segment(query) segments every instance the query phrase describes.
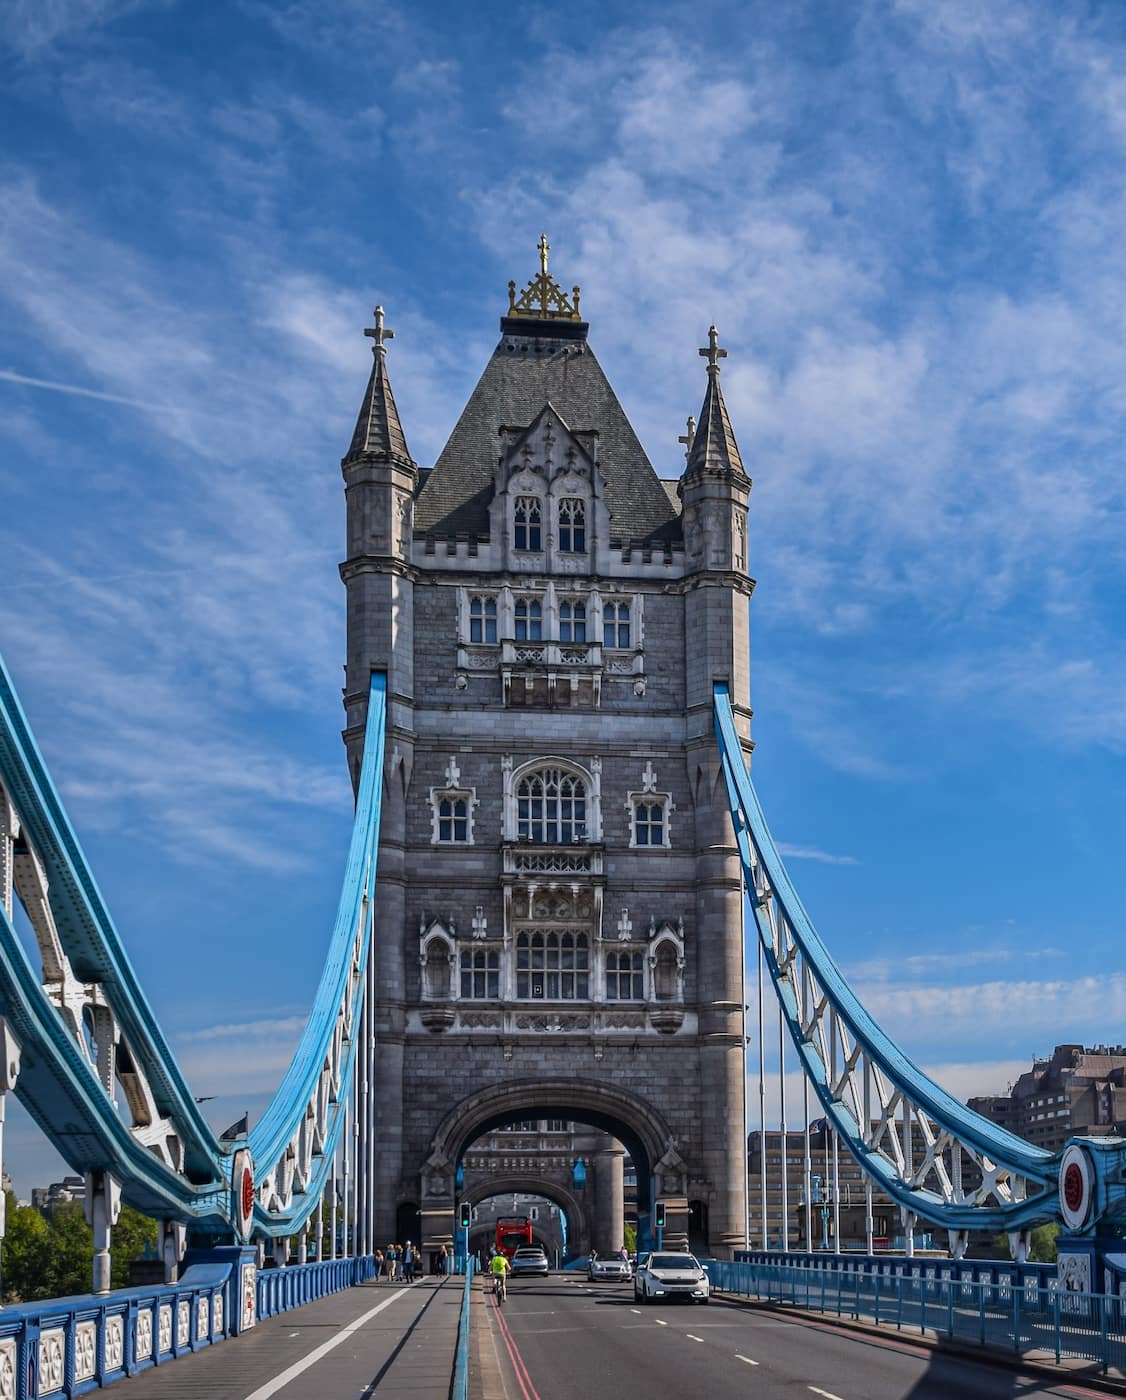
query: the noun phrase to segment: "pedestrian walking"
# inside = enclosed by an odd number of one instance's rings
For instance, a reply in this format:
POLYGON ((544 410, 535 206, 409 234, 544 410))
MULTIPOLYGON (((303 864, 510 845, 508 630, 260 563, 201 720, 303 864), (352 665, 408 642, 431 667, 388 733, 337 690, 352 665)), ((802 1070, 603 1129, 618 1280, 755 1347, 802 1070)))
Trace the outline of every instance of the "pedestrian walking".
POLYGON ((409 1238, 406 1243, 403 1255, 404 1278, 407 1283, 413 1284, 415 1277, 416 1252, 409 1238))

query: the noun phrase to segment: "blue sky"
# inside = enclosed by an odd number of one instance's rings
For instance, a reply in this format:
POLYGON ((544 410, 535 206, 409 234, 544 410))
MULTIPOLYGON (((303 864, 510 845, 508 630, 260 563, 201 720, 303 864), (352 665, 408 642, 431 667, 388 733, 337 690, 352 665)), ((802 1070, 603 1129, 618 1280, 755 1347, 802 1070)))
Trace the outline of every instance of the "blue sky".
MULTIPOLYGON (((907 1050, 960 1094, 1002 1087, 1030 1057, 1060 1041, 1123 1039, 1121 796, 1126 787, 1125 327, 1121 229, 1126 221, 1126 10, 1116 4, 926 3, 449 5, 316 0, 211 4, 9 0, 0 24, 0 645, 145 986, 190 1076, 221 1125, 269 1098, 307 1011, 334 909, 351 811, 340 731, 343 503, 339 470, 371 358, 361 332, 378 300, 397 332, 388 364, 409 442, 419 464, 432 463, 492 348, 509 278, 529 277, 543 228, 561 280, 581 283, 593 344, 660 473, 677 474, 684 420, 704 394, 698 348, 714 319, 730 352, 722 382, 752 476, 754 778, 809 910, 858 990, 907 1050)), ((17 1116, 7 1155, 21 1191, 55 1168, 17 1116)))

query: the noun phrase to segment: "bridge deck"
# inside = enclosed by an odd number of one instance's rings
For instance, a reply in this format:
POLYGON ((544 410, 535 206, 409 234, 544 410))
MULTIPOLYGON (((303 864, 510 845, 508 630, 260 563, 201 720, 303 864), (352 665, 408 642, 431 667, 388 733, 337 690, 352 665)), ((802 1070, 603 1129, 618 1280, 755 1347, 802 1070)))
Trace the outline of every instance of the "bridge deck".
POLYGON ((123 1400, 270 1400, 357 1400, 358 1396, 390 1400, 444 1397, 450 1392, 463 1279, 423 1280, 411 1286, 369 1282, 262 1322, 246 1334, 114 1385, 108 1393, 123 1400))

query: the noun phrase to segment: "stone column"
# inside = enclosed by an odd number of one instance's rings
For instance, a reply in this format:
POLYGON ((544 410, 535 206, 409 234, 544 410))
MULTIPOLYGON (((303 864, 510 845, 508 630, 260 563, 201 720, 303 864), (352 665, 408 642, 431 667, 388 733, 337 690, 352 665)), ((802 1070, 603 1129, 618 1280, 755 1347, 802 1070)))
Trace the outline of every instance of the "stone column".
POLYGON ((622 1248, 624 1239, 624 1146, 615 1139, 605 1136, 601 1147, 593 1155, 588 1189, 593 1189, 594 1247, 600 1255, 614 1254, 622 1248))

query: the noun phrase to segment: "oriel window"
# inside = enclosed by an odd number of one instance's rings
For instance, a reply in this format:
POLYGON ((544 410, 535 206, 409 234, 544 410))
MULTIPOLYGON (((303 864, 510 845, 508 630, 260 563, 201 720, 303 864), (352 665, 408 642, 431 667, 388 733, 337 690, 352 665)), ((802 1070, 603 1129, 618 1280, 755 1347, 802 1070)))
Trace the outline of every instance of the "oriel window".
POLYGON ((575 775, 559 769, 543 769, 524 775, 517 784, 517 839, 538 843, 567 844, 585 841, 587 833, 587 797, 585 783, 575 775))
POLYGON ((517 497, 515 502, 514 525, 514 546, 516 550, 527 551, 542 551, 542 510, 540 500, 535 497, 517 497))

